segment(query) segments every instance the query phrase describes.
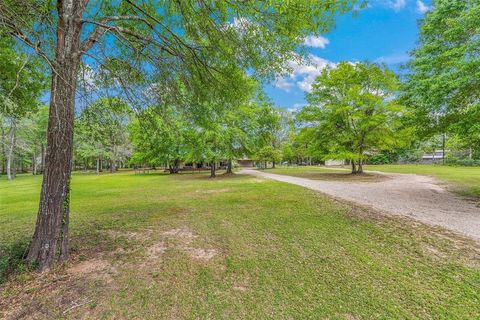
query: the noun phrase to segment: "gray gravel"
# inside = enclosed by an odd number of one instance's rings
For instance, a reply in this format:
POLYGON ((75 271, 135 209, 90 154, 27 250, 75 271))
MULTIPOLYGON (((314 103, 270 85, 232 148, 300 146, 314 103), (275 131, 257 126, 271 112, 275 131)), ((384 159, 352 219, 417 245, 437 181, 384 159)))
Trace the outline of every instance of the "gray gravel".
POLYGON ((314 180, 270 173, 254 170, 246 169, 239 172, 241 174, 247 174, 289 183, 305 187, 341 199, 347 200, 385 212, 396 215, 407 216, 428 224, 440 226, 467 236, 480 242, 480 209, 474 201, 459 196, 449 191, 432 177, 412 174, 376 173, 385 175, 388 179, 378 182, 360 182, 328 181, 314 180))

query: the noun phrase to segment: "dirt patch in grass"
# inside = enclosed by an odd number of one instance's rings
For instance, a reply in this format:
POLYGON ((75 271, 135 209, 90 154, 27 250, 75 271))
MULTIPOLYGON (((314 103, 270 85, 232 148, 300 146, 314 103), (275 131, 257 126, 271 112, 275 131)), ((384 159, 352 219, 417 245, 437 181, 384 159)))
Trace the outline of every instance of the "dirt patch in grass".
MULTIPOLYGON (((33 273, 23 274, 18 278, 11 279, 4 287, 0 295, 0 318, 5 319, 50 319, 65 318, 78 308, 90 313, 92 308, 101 303, 101 297, 115 289, 114 276, 118 271, 106 260, 95 258, 77 263, 77 259, 73 257, 71 262, 66 265, 60 266, 48 272, 41 274, 33 273)), ((95 318, 93 314, 89 316, 75 317, 84 319, 95 318)))
POLYGON ((180 249, 187 251, 186 252, 190 255, 191 258, 198 260, 208 261, 214 257, 218 254, 218 250, 213 248, 209 249, 197 248, 184 247, 180 249))
POLYGON ((119 289, 118 277, 128 270, 140 270, 140 274, 148 274, 152 268, 161 264, 166 257, 165 253, 169 250, 185 253, 192 261, 206 263, 218 255, 221 250, 211 247, 204 247, 196 243, 199 236, 185 226, 163 231, 157 231, 150 229, 139 231, 117 231, 111 230, 105 231, 112 240, 127 240, 127 242, 117 242, 120 247, 112 251, 99 252, 97 247, 95 251, 83 252, 82 256, 73 255, 67 264, 55 268, 42 274, 34 273, 23 273, 4 284, 0 293, 0 319, 52 319, 70 317, 88 319, 96 318, 104 310, 101 304, 119 289))
POLYGON ((204 194, 219 193, 228 192, 231 190, 227 188, 223 188, 221 189, 212 189, 198 190, 194 191, 197 193, 204 194))
POLYGON ((178 250, 187 253, 193 260, 207 261, 216 256, 219 252, 219 250, 215 248, 203 248, 194 245, 195 239, 199 237, 190 230, 186 226, 180 228, 176 228, 160 233, 156 242, 147 247, 146 252, 147 255, 145 265, 149 265, 154 260, 161 258, 164 253, 168 250, 178 250))

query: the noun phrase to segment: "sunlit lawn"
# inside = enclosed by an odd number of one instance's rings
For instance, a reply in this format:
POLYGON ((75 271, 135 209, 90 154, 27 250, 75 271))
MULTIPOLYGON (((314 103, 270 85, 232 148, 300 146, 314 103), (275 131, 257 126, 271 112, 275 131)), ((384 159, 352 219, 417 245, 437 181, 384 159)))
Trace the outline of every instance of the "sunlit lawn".
MULTIPOLYGON (((447 184, 454 190, 466 195, 480 197, 480 167, 461 167, 437 165, 413 165, 369 165, 365 166, 365 170, 399 173, 408 173, 432 176, 447 184)), ((327 168, 319 166, 305 166, 289 167, 284 166, 274 169, 269 169, 265 172, 283 174, 311 179, 328 180, 368 182, 381 180, 381 177, 372 173, 361 176, 349 174, 350 167, 346 166, 342 168, 331 167, 327 168)))
MULTIPOLYGON (((0 317, 27 315, 37 319, 76 318, 121 318, 154 319, 172 318, 273 319, 325 318, 334 319, 374 319, 399 318, 472 319, 480 317, 480 282, 479 257, 471 241, 456 239, 440 231, 399 218, 383 217, 334 202, 323 196, 297 186, 245 176, 221 177, 209 180, 208 174, 170 175, 152 173, 141 175, 125 172, 116 174, 94 175, 75 174, 73 180, 71 228, 72 234, 72 257, 68 264, 41 277, 31 272, 14 271, 0 289, 0 317)), ((14 257, 24 252, 33 230, 41 178, 23 175, 13 182, 0 181, 0 245, 4 272, 14 257)))

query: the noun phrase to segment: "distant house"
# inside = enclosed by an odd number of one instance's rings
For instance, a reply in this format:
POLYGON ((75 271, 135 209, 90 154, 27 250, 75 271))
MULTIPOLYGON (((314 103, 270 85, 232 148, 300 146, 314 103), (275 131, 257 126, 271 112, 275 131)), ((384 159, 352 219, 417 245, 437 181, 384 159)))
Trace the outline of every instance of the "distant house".
POLYGON ((346 161, 344 160, 335 160, 331 159, 329 160, 325 160, 325 166, 341 166, 346 164, 346 161))
POLYGON ((444 153, 443 150, 435 150, 435 152, 429 153, 425 153, 422 157, 422 162, 429 163, 437 162, 438 161, 442 161, 444 157, 444 153))
MULTIPOLYGON (((200 162, 188 162, 180 161, 177 167, 181 170, 195 170, 210 169, 211 163, 202 161, 200 162)), ((235 160, 239 168, 240 167, 255 167, 256 163, 255 160, 244 157, 245 158, 235 160)), ((227 168, 228 164, 228 160, 222 160, 224 161, 220 161, 216 162, 216 167, 219 169, 223 169, 227 168)))
POLYGON ((245 157, 241 159, 237 159, 236 161, 239 167, 255 167, 256 163, 255 164, 255 160, 245 157))

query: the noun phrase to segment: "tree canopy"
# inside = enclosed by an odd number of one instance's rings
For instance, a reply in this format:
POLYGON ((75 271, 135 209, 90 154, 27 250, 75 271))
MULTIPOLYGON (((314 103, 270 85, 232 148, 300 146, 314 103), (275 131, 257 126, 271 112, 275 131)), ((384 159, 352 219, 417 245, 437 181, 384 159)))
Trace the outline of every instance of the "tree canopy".
POLYGON ((368 152, 378 149, 385 149, 396 145, 402 136, 399 120, 403 112, 403 107, 396 102, 395 95, 398 89, 399 83, 394 73, 387 69, 371 63, 353 63, 343 62, 336 66, 324 69, 314 82, 311 92, 307 94, 308 105, 299 113, 298 118, 304 122, 304 137, 311 140, 309 148, 315 154, 324 159, 349 159, 352 164, 352 173, 361 173, 363 163, 368 152))
POLYGON ((479 84, 480 74, 480 40, 478 36, 480 32, 480 1, 444 0, 434 0, 433 10, 429 12, 420 24, 419 45, 412 53, 413 58, 408 67, 409 72, 403 90, 403 94, 406 104, 412 108, 419 132, 424 136, 429 136, 436 133, 448 132, 461 135, 471 145, 480 146, 480 88, 479 84))

